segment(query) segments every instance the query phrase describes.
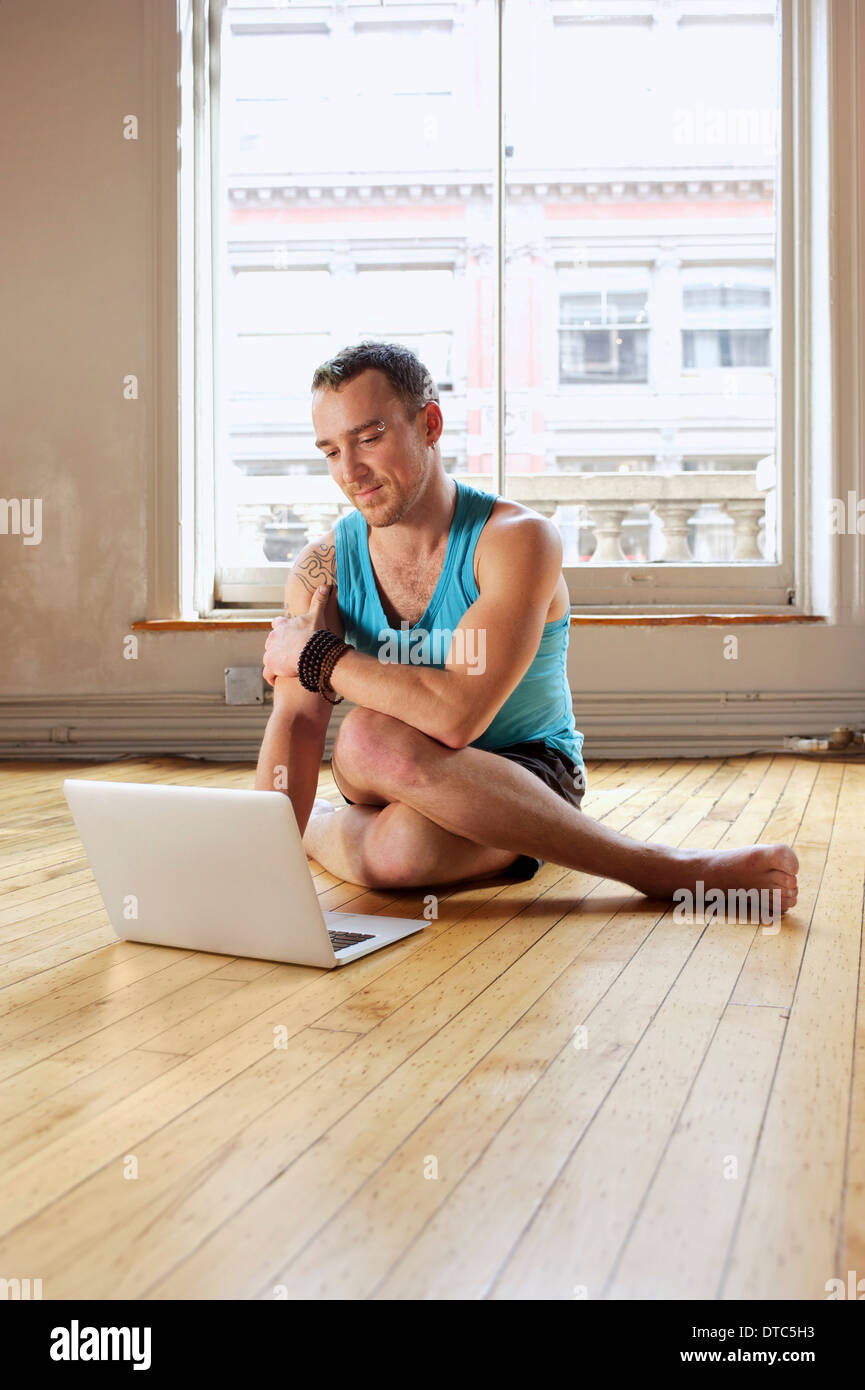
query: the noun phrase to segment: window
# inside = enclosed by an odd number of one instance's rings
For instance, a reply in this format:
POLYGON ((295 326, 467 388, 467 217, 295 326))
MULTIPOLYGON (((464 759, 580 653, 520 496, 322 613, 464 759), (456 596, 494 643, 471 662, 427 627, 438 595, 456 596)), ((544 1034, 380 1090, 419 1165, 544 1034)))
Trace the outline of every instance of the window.
MULTIPOLYGON (((578 6, 552 0, 532 6, 504 5, 505 215, 504 491, 550 517, 561 533, 572 599, 577 604, 677 603, 784 604, 791 584, 791 531, 780 548, 766 530, 790 519, 764 484, 771 471, 756 466, 779 450, 777 374, 772 342, 780 309, 778 245, 784 205, 778 174, 782 124, 778 118, 781 35, 778 5, 770 3, 654 3, 650 0, 586 0, 578 6), (711 460, 711 467, 687 467, 693 459, 711 460)), ((776 473, 781 490, 789 486, 789 452, 776 473)))
POLYGON ((439 385, 445 420, 442 453, 447 469, 543 512, 560 529, 572 599, 582 605, 626 603, 625 577, 640 579, 642 600, 662 604, 784 604, 792 583, 789 451, 779 449, 778 329, 791 301, 789 268, 777 256, 782 218, 791 216, 791 191, 779 181, 785 124, 779 117, 783 26, 791 0, 703 0, 699 5, 651 0, 540 0, 529 6, 490 0, 400 0, 254 4, 246 0, 195 0, 217 17, 210 89, 213 102, 216 338, 215 603, 278 604, 292 556, 350 508, 313 448, 308 386, 315 366, 342 346, 367 337, 403 342, 426 362, 439 385), (757 464, 776 456, 779 497, 769 496, 757 464))
POLYGON ((476 353, 478 338, 492 333, 494 302, 492 163, 495 146, 495 5, 386 0, 385 4, 324 3, 311 6, 220 4, 219 64, 213 63, 212 92, 218 151, 214 196, 218 222, 216 292, 221 308, 216 345, 217 445, 215 599, 223 605, 280 603, 288 563, 350 508, 313 443, 309 387, 316 366, 348 343, 370 338, 402 342, 426 361, 446 402, 442 457, 448 471, 491 475, 495 424, 491 373, 476 353))
POLYGON ((682 293, 682 370, 703 370, 719 368, 769 368, 771 363, 772 276, 770 271, 758 271, 749 277, 748 272, 738 268, 687 271, 682 293))
POLYGON ((559 379, 561 384, 610 381, 643 382, 648 381, 648 300, 644 291, 600 290, 596 292, 562 294, 560 300, 559 357, 559 379))

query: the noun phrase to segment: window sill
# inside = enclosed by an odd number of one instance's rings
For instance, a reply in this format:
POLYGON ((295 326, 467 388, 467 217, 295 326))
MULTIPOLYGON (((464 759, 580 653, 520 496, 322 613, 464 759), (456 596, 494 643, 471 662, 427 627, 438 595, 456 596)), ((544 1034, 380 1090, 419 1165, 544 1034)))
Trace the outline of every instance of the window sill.
MULTIPOLYGON (((682 613, 654 614, 642 612, 630 614, 571 614, 570 626, 599 625, 622 626, 701 626, 770 625, 797 623, 826 623, 825 616, 796 613, 682 613)), ((233 616, 225 618, 206 618, 186 620, 139 620, 131 624, 131 631, 163 632, 270 631, 272 624, 272 618, 279 615, 275 612, 267 616, 244 618, 233 616)))

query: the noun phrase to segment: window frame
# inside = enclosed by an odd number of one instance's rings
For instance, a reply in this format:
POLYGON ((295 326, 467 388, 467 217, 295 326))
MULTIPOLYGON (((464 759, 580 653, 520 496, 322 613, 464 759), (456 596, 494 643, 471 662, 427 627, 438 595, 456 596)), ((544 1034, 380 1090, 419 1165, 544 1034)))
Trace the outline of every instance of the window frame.
MULTIPOLYGON (((796 229, 808 225, 815 197, 824 191, 811 166, 806 124, 811 107, 814 73, 802 56, 820 0, 777 0, 780 26, 779 66, 781 109, 778 176, 776 183, 777 252, 772 334, 777 375, 776 452, 782 484, 778 513, 782 561, 776 564, 741 562, 715 566, 698 562, 573 566, 566 574, 573 604, 614 613, 632 611, 636 604, 657 611, 709 611, 736 608, 740 612, 807 611, 807 599, 794 577, 802 570, 802 527, 795 527, 794 500, 802 474, 802 447, 795 427, 807 406, 801 363, 809 363, 807 349, 810 320, 795 282, 808 247, 796 249, 796 229), (794 200, 793 175, 808 185, 804 196, 794 200)), ((181 253, 181 288, 186 284, 185 306, 195 304, 195 324, 181 335, 181 361, 195 381, 193 421, 180 419, 181 465, 178 481, 178 548, 173 608, 180 616, 225 616, 232 604, 279 606, 288 566, 262 566, 247 586, 220 590, 215 551, 215 451, 225 444, 220 428, 219 383, 215 380, 214 348, 219 326, 219 286, 213 279, 219 246, 218 143, 218 46, 224 0, 181 0, 181 48, 193 101, 186 117, 187 130, 194 121, 194 176, 188 168, 186 198, 178 188, 181 215, 192 219, 194 229, 181 253)), ((574 392, 603 389, 588 382, 562 388, 574 392)), ((499 454, 504 440, 502 402, 498 422, 499 454)), ((649 347, 649 390, 654 375, 649 347)), ((612 393, 620 383, 603 384, 612 393)), ((503 152, 500 148, 501 178, 504 174, 503 152)), ((499 478, 506 478, 501 456, 499 478)), ((655 325, 650 307, 649 330, 655 325)))

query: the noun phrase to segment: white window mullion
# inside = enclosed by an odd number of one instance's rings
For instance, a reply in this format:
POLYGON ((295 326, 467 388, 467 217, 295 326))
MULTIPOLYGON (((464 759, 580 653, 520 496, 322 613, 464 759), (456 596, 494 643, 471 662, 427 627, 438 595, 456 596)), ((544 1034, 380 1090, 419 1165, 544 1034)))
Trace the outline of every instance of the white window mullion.
POLYGON ((505 360, 505 283, 506 227, 505 215, 506 179, 505 121, 503 60, 505 0, 496 0, 496 151, 494 185, 495 257, 495 386, 493 471, 493 491, 501 495, 505 494, 505 432, 506 388, 504 368, 505 360))

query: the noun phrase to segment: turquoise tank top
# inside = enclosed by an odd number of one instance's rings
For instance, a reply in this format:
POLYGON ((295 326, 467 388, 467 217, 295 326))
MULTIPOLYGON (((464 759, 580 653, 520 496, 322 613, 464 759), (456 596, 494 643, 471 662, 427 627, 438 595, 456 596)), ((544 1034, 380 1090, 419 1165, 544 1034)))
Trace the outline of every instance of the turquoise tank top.
MULTIPOLYGON (((399 630, 392 628, 382 608, 369 553, 367 522, 358 509, 339 519, 334 528, 339 610, 345 627, 345 640, 360 651, 386 661, 444 666, 452 636, 465 612, 479 596, 473 565, 476 542, 497 498, 456 478, 457 498, 442 571, 426 612, 412 628, 405 622, 399 630)), ((491 751, 526 741, 542 741, 567 755, 585 772, 582 756, 583 734, 576 729, 566 667, 570 616, 567 612, 559 619, 546 624, 530 667, 479 738, 470 745, 491 751)), ((480 663, 482 634, 470 634, 465 640, 465 659, 469 665, 480 663)))

